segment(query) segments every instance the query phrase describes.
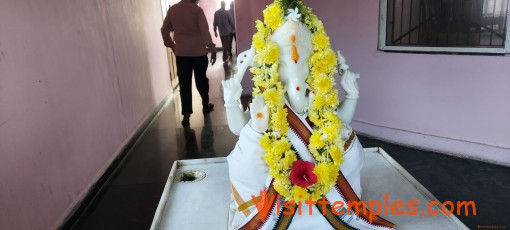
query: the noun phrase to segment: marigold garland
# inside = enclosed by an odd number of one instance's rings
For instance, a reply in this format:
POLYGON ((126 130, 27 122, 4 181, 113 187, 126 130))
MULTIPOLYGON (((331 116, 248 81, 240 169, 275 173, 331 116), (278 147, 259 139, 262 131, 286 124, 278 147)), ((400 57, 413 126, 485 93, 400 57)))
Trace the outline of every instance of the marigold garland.
POLYGON ((253 37, 253 45, 256 54, 255 59, 258 66, 250 69, 254 76, 254 95, 261 95, 268 106, 270 117, 270 123, 268 129, 259 142, 266 151, 264 158, 269 167, 269 173, 274 179, 273 185, 277 192, 289 200, 301 201, 306 200, 311 196, 313 200, 318 200, 332 188, 337 180, 339 167, 343 162, 343 139, 339 134, 343 124, 336 114, 336 109, 339 103, 338 92, 333 86, 335 85, 334 75, 337 71, 337 57, 331 48, 329 38, 321 21, 313 14, 311 9, 298 0, 276 0, 263 11, 264 21, 256 21, 257 32, 253 37), (315 94, 315 98, 308 114, 309 118, 316 126, 313 131, 308 148, 316 160, 313 171, 317 177, 317 182, 305 188, 293 185, 289 177, 292 169, 292 165, 297 159, 297 155, 291 148, 291 144, 286 135, 289 128, 283 95, 285 91, 280 81, 278 72, 280 51, 278 45, 270 39, 272 33, 285 22, 285 9, 293 9, 297 8, 302 15, 300 19, 312 33, 313 54, 309 59, 308 64, 310 71, 307 82, 315 94))

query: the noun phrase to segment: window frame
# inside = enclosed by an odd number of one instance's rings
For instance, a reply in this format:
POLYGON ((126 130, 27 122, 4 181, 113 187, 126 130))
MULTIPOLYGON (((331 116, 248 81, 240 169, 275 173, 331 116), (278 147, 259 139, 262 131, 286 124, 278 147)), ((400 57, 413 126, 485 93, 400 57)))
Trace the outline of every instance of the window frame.
POLYGON ((506 24, 507 28, 505 38, 505 46, 502 48, 494 48, 482 47, 478 48, 470 47, 440 47, 442 46, 435 47, 413 46, 390 46, 386 45, 387 21, 387 14, 388 0, 380 0, 379 15, 379 34, 378 49, 382 51, 407 52, 440 53, 465 53, 488 54, 510 54, 510 13, 507 17, 506 24))

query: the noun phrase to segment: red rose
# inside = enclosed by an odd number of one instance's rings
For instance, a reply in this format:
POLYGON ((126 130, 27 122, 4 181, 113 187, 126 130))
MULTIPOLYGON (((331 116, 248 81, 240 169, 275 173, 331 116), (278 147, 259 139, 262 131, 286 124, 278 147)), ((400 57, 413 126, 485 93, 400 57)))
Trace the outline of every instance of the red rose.
POLYGON ((313 171, 314 167, 313 163, 301 160, 298 160, 294 162, 292 166, 292 170, 290 174, 290 179, 293 184, 301 187, 305 188, 316 183, 317 181, 317 177, 314 173, 313 171))

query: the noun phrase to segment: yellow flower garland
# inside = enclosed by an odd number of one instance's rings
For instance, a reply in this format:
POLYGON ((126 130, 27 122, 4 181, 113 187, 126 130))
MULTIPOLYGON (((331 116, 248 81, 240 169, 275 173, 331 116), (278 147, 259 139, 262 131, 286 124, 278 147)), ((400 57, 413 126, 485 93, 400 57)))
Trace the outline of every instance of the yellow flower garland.
POLYGON ((314 53, 309 59, 308 65, 310 70, 307 82, 315 94, 315 98, 308 115, 310 119, 316 126, 313 131, 308 148, 316 160, 314 170, 317 177, 317 183, 304 188, 292 184, 289 176, 292 169, 292 165, 297 159, 297 155, 291 148, 291 144, 286 136, 289 126, 287 119, 287 111, 284 107, 285 103, 283 96, 285 92, 283 85, 279 80, 279 71, 278 73, 280 51, 278 45, 270 40, 271 34, 284 23, 284 11, 281 0, 277 0, 263 10, 264 22, 258 20, 256 24, 257 32, 253 37, 253 43, 256 53, 255 60, 259 66, 249 69, 254 75, 254 95, 261 95, 268 106, 270 117, 270 123, 268 129, 259 142, 266 151, 264 158, 269 167, 269 173, 274 179, 273 185, 277 192, 289 200, 301 201, 306 200, 311 196, 315 201, 322 198, 336 183, 339 168, 343 161, 343 140, 339 134, 343 124, 336 114, 336 109, 339 103, 338 91, 334 88, 337 58, 330 46, 330 42, 322 23, 310 10, 299 1, 298 4, 304 17, 304 22, 312 33, 312 41, 314 53))

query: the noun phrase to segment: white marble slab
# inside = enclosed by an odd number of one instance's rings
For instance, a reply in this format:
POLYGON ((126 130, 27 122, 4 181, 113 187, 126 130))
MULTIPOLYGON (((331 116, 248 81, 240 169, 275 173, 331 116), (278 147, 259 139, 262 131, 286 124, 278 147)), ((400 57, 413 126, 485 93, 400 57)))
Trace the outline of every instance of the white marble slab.
MULTIPOLYGON (((227 229, 230 194, 228 171, 228 166, 225 158, 211 158, 207 159, 175 161, 171 171, 152 224, 151 229, 227 229), (205 171, 207 175, 203 180, 191 183, 176 182, 176 177, 183 171, 196 169, 205 171)), ((418 200, 418 206, 419 214, 415 216, 403 215, 380 215, 397 224, 398 229, 469 229, 453 215, 447 216, 442 214, 434 216, 425 214, 421 216, 421 211, 427 211, 427 205, 429 201, 437 199, 396 162, 380 148, 365 148, 366 155, 365 162, 362 172, 362 200, 377 200, 383 203, 385 194, 389 194, 388 199, 390 205, 394 200, 399 200, 405 203, 412 200, 418 200)), ((435 210, 441 208, 436 206, 435 210)))
MULTIPOLYGON (((362 200, 369 201, 369 200, 380 201, 384 206, 385 196, 387 193, 389 205, 398 200, 404 202, 404 207, 402 210, 411 210, 406 207, 407 203, 414 200, 419 201, 416 206, 418 210, 418 214, 414 216, 406 215, 392 215, 390 210, 387 215, 383 212, 379 215, 398 225, 397 229, 421 229, 425 230, 429 229, 433 230, 442 229, 469 229, 459 220, 453 215, 448 216, 443 214, 433 216, 428 214, 427 207, 430 201, 439 201, 424 187, 381 148, 365 148, 366 155, 364 164, 361 175, 362 193, 362 200)), ((441 209, 441 206, 434 205, 430 207, 430 211, 434 212, 441 209)))

